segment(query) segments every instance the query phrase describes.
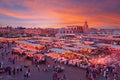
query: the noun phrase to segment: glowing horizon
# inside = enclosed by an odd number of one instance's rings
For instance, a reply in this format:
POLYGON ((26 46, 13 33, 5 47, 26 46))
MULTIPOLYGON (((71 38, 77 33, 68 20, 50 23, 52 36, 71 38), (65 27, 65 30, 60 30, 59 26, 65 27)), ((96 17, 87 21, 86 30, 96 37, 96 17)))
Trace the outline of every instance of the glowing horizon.
POLYGON ((50 27, 55 28, 64 27, 72 25, 78 25, 83 26, 85 21, 87 20, 90 27, 98 28, 103 26, 109 28, 120 28, 120 1, 118 0, 79 0, 51 0, 18 0, 20 1, 14 0, 0 0, 0 25, 5 26, 9 25, 14 27, 19 26, 23 26, 28 28, 31 27, 50 28, 50 27))

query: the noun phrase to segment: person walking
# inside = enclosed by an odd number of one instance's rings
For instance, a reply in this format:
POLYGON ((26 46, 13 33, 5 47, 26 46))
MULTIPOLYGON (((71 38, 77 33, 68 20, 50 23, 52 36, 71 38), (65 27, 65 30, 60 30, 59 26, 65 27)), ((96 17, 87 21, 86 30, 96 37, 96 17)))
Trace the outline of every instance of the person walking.
POLYGON ((19 67, 17 65, 16 71, 17 69, 17 73, 19 73, 19 67))
POLYGON ((16 73, 15 66, 13 69, 13 75, 17 74, 16 73))
POLYGON ((30 76, 30 68, 26 71, 27 77, 28 79, 30 76))
POLYGON ((27 80, 27 75, 28 74, 24 73, 24 80, 27 80))
POLYGON ((8 74, 11 75, 11 70, 12 69, 8 70, 8 74))
POLYGON ((0 68, 3 68, 3 61, 1 61, 0 64, 0 68))
POLYGON ((15 58, 12 59, 12 64, 15 64, 15 58))
POLYGON ((20 71, 22 72, 22 64, 20 67, 20 71))
POLYGON ((40 65, 38 63, 37 68, 39 72, 40 70, 40 65))
POLYGON ((58 78, 58 74, 59 73, 55 72, 53 74, 53 80, 57 80, 58 78))
POLYGON ((65 73, 62 78, 62 80, 67 80, 65 73))

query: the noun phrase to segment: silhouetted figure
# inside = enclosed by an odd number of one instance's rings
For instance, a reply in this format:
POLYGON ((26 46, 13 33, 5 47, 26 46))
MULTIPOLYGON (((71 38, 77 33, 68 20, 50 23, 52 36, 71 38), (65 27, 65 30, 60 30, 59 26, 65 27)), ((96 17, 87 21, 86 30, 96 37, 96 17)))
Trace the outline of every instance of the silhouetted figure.
POLYGON ((13 69, 13 74, 14 76, 16 71, 14 67, 13 69))

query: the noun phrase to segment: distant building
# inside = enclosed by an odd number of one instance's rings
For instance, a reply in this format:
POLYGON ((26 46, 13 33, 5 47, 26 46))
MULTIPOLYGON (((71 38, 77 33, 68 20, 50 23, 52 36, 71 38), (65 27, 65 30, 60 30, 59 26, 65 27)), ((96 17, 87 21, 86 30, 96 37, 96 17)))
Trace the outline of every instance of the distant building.
POLYGON ((7 33, 8 37, 9 35, 13 36, 12 35, 16 36, 17 33, 18 35, 21 34, 21 35, 26 34, 34 35, 49 36, 55 36, 57 34, 78 34, 83 33, 87 34, 88 32, 88 27, 87 20, 84 25, 85 26, 68 26, 65 28, 53 29, 55 28, 48 28, 42 29, 44 28, 40 29, 42 28, 38 29, 40 28, 33 28, 35 29, 29 28, 20 27, 14 28, 8 26, 6 27, 0 27, 0 32, 2 36, 3 33, 3 35, 7 33))
POLYGON ((12 30, 10 28, 4 27, 0 27, 0 33, 4 33, 2 34, 7 33, 8 33, 12 30))
POLYGON ((42 33, 42 29, 33 29, 29 28, 31 29, 26 29, 25 28, 24 33, 30 34, 33 34, 38 35, 42 33))
POLYGON ((50 36, 56 36, 54 35, 58 33, 58 29, 48 28, 44 29, 42 29, 41 34, 41 35, 50 36))
POLYGON ((8 27, 0 27, 0 33, 1 33, 5 34, 3 33, 15 34, 20 34, 24 32, 23 29, 16 28, 8 27))
POLYGON ((59 34, 76 34, 83 33, 83 31, 82 26, 67 26, 67 28, 63 28, 59 29, 59 34))
POLYGON ((87 34, 88 32, 88 25, 86 20, 85 23, 83 27, 83 32, 87 34))
POLYGON ((67 26, 67 28, 63 28, 59 29, 59 34, 73 34, 86 33, 87 35, 88 31, 88 27, 87 20, 84 25, 85 26, 67 26))
POLYGON ((88 32, 88 27, 87 20, 84 24, 84 26, 68 26, 65 28, 60 28, 57 34, 56 35, 57 38, 64 38, 66 36, 71 36, 72 37, 76 35, 77 34, 82 34, 80 33, 84 34, 82 33, 87 34, 88 34, 89 30, 88 32))

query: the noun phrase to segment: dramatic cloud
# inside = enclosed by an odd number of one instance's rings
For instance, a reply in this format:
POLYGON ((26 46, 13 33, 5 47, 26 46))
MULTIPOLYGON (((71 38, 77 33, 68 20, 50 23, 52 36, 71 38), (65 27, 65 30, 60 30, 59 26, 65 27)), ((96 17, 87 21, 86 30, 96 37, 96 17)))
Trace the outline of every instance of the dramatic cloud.
POLYGON ((0 0, 0 24, 3 25, 11 25, 15 26, 19 25, 29 27, 57 27, 63 27, 69 25, 83 25, 85 20, 87 20, 89 24, 90 27, 99 27, 103 26, 112 27, 120 27, 120 1, 118 0, 80 0, 0 0))

